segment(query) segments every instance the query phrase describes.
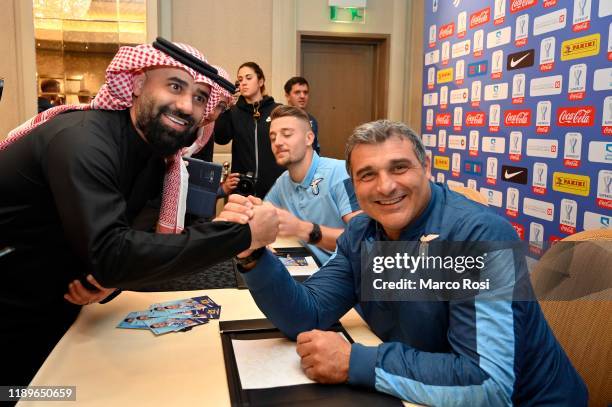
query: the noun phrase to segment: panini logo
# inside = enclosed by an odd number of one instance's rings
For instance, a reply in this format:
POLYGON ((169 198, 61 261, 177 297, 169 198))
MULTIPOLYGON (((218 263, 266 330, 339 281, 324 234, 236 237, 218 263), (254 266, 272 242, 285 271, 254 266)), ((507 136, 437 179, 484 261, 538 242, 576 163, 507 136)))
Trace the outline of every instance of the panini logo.
POLYGON ((450 68, 442 69, 437 72, 437 82, 438 84, 451 82, 453 79, 453 69, 452 67, 450 68))
POLYGON ((588 176, 571 174, 560 172, 553 172, 553 190, 566 193, 582 196, 588 196, 590 189, 590 179, 588 176))
POLYGON ((471 29, 478 26, 485 24, 490 21, 490 7, 489 7, 482 9, 470 15, 470 19, 469 28, 471 29))
POLYGON ((515 13, 517 12, 533 6, 537 4, 537 0, 514 0, 511 2, 510 9, 511 13, 515 13))
POLYGON ((595 34, 564 41, 561 48, 561 60, 563 61, 576 59, 598 55, 600 48, 600 33, 595 34))
POLYGON ((591 106, 583 106, 579 107, 562 107, 558 109, 557 114, 557 125, 562 126, 592 126, 594 122, 595 108, 591 106))
POLYGON ((527 126, 531 125, 531 110, 527 109, 522 110, 509 110, 504 113, 504 124, 507 126, 527 126))
POLYGON ((455 27, 454 23, 451 23, 441 26, 438 35, 438 37, 440 40, 453 36, 454 32, 454 27, 455 27))
POLYGON ((450 162, 449 157, 443 156, 434 156, 434 167, 435 169, 444 170, 448 171, 450 168, 450 162))

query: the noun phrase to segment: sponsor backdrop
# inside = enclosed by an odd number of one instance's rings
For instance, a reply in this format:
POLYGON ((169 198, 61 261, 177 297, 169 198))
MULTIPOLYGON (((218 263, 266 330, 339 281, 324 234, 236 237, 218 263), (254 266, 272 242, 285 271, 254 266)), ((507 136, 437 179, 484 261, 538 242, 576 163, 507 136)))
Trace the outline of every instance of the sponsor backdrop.
POLYGON ((541 252, 542 242, 558 240, 577 231, 611 227, 612 209, 612 0, 426 0, 426 21, 423 93, 423 139, 432 160, 432 174, 437 181, 460 184, 478 190, 488 201, 490 206, 511 221, 521 238, 530 242, 530 249, 536 257, 541 252))

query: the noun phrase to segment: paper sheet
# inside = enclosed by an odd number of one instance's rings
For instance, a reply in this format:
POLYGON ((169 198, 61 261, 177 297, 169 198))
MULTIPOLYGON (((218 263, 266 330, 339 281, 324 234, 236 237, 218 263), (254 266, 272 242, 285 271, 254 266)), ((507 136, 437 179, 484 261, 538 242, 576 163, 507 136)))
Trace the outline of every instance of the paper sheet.
POLYGON ((307 261, 308 265, 304 266, 288 266, 286 267, 290 275, 295 276, 309 276, 317 272, 319 268, 315 261, 313 257, 308 256, 304 258, 307 261))
POLYGON ((300 366, 300 358, 296 351, 296 343, 284 338, 270 338, 272 339, 249 340, 231 340, 239 373, 242 389, 257 389, 279 387, 311 383, 315 382, 306 377, 300 366))

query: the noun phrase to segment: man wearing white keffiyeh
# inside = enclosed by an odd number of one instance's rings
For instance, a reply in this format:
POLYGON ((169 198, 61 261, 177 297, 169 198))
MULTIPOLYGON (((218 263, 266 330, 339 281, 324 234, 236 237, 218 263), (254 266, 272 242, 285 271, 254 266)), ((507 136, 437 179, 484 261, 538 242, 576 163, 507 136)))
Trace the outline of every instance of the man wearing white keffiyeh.
MULTIPOLYGON (((61 106, 45 111, 12 131, 0 145, 0 250, 7 255, 0 255, 0 319, 0 344, 0 358, 7 363, 0 370, 0 384, 26 385, 53 346, 75 319, 81 307, 65 302, 63 295, 70 282, 90 274, 103 286, 131 289, 189 274, 226 259, 248 248, 260 247, 274 240, 273 232, 260 236, 261 223, 278 222, 271 208, 255 208, 239 220, 242 224, 225 222, 199 223, 183 230, 186 172, 179 152, 196 140, 197 130, 215 106, 207 101, 218 92, 212 80, 150 45, 121 48, 107 69, 106 82, 90 105, 61 106), (132 225, 147 201, 161 194, 162 204, 155 233, 135 229, 132 225), (34 314, 45 314, 35 322, 23 316, 34 314)), ((176 44, 184 51, 203 62, 205 57, 189 45, 176 44)))

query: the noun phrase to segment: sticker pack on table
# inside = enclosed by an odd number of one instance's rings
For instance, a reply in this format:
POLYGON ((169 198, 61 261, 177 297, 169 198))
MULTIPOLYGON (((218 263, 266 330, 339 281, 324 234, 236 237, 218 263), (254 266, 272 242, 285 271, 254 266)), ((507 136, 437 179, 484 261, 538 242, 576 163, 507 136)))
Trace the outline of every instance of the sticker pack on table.
POLYGON ((219 319, 222 306, 216 304, 208 295, 190 298, 159 303, 151 304, 148 310, 131 312, 118 324, 117 328, 136 329, 147 329, 158 335, 172 332, 185 331, 190 329, 195 326, 207 323, 209 319, 219 319))

